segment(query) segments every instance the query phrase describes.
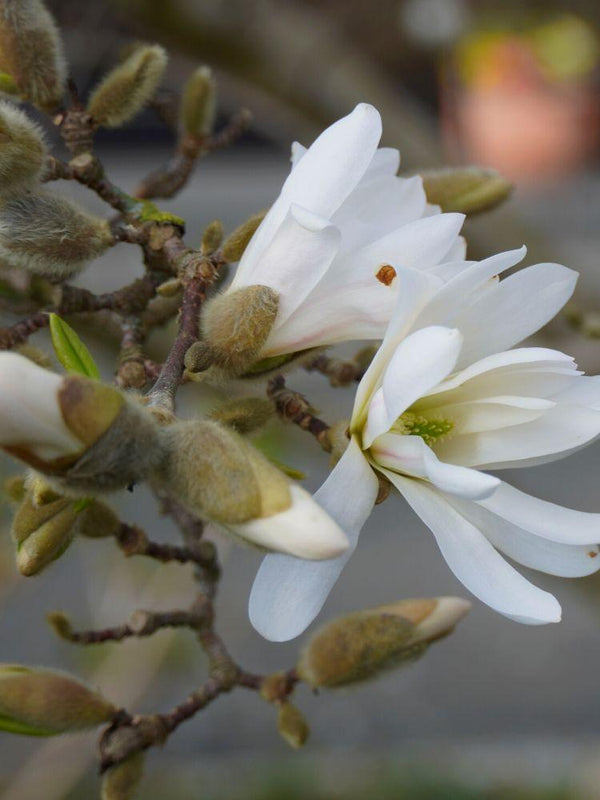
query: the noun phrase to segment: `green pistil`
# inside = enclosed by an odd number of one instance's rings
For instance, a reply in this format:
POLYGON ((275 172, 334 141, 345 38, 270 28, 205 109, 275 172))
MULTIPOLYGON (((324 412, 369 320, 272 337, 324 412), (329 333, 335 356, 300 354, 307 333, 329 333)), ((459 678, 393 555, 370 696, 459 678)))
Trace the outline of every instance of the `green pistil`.
POLYGON ((425 442, 430 447, 447 435, 453 429, 454 425, 452 421, 444 419, 431 419, 409 412, 404 412, 394 425, 392 430, 405 435, 413 435, 420 436, 425 442))

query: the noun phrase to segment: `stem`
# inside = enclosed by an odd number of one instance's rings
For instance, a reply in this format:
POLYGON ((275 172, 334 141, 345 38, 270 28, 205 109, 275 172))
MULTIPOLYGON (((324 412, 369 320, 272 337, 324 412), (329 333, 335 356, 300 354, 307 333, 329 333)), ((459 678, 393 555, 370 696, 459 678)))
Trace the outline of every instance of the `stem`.
POLYGON ((277 375, 268 382, 267 391, 267 396, 274 402, 277 412, 282 419, 292 422, 313 435, 320 445, 326 452, 330 452, 332 447, 329 437, 330 426, 324 421, 314 415, 310 405, 304 396, 297 392, 286 387, 285 378, 281 375, 277 375))

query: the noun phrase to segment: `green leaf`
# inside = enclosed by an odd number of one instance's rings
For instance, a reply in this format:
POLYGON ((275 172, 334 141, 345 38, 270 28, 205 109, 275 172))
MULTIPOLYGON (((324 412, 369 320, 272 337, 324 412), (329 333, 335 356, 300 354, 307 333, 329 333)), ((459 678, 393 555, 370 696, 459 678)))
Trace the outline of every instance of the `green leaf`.
POLYGON ((94 379, 100 379, 99 371, 88 349, 73 329, 57 314, 50 313, 50 330, 53 345, 58 359, 68 372, 81 374, 94 379))
POLYGON ((23 735, 41 737, 56 735, 56 731, 26 723, 0 714, 0 731, 16 734, 23 735))

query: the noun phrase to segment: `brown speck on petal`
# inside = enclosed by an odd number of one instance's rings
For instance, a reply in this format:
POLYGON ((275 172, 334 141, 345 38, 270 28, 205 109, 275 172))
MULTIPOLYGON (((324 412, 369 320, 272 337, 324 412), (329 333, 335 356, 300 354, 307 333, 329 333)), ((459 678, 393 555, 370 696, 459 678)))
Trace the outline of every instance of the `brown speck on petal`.
POLYGON ((590 558, 594 558, 597 557, 598 553, 597 551, 590 551, 589 550, 588 555, 590 558))
POLYGON ((391 285, 397 274, 393 266, 384 263, 376 274, 376 278, 382 283, 387 286, 391 285))

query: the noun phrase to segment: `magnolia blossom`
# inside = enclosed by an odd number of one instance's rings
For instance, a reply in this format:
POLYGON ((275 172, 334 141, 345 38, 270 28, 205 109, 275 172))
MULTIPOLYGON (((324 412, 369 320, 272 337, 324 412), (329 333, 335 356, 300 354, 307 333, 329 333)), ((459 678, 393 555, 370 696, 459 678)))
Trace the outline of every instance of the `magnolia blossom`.
POLYGON ((505 560, 502 554, 527 567, 563 577, 585 576, 600 568, 597 543, 600 539, 600 515, 568 509, 523 493, 486 471, 529 466, 560 458, 588 444, 600 434, 600 377, 583 377, 570 357, 551 349, 532 347, 506 350, 544 325, 571 296, 577 274, 557 264, 539 264, 499 281, 497 275, 521 259, 524 251, 513 251, 474 264, 440 288, 419 272, 404 269, 399 275, 400 292, 395 312, 381 347, 358 388, 349 430, 351 437, 347 449, 315 497, 348 533, 352 546, 343 557, 314 566, 292 558, 266 557, 260 569, 250 597, 250 616, 255 627, 270 640, 285 640, 300 634, 316 616, 349 557, 377 496, 379 474, 388 479, 433 533, 451 570, 476 597, 507 617, 528 625, 560 621, 561 607, 552 595, 534 586, 505 560))
POLYGON ((397 150, 377 147, 381 134, 381 117, 374 107, 360 103, 353 112, 324 131, 308 150, 296 143, 293 149, 292 170, 277 198, 245 250, 230 289, 234 290, 253 285, 266 285, 280 294, 276 320, 260 356, 267 357, 290 353, 320 345, 359 339, 382 339, 393 310, 397 293, 396 270, 401 267, 415 268, 445 278, 465 268, 465 243, 459 233, 464 217, 460 214, 441 214, 439 207, 428 205, 420 177, 401 178, 396 175, 401 157, 397 150))

